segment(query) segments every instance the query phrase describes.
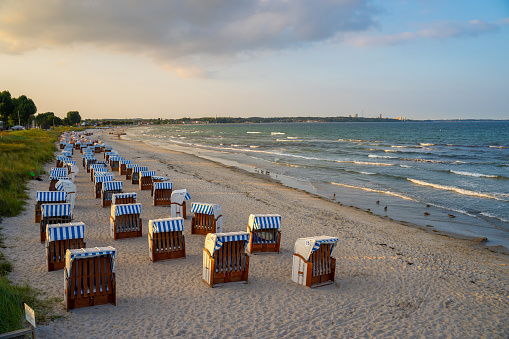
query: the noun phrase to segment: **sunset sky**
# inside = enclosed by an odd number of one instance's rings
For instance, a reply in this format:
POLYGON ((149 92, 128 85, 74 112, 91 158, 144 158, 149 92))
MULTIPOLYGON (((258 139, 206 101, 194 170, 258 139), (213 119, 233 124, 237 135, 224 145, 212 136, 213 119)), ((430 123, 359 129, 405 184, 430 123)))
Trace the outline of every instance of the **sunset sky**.
POLYGON ((102 0, 77 1, 62 0, 0 0, 0 91, 8 90, 14 98, 25 94, 34 101, 40 114, 50 111, 63 118, 70 110, 78 110, 83 118, 171 118, 217 116, 247 117, 254 116, 341 116, 354 115, 394 117, 403 116, 413 119, 484 118, 509 120, 509 1, 505 0, 425 0, 403 1, 319 0, 191 0, 182 1, 102 0))

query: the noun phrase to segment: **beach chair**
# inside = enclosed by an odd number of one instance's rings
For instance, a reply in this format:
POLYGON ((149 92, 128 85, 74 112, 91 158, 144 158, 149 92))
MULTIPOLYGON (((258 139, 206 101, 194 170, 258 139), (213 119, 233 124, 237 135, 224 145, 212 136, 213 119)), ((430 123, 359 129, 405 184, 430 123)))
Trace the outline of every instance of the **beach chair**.
POLYGON ((116 193, 112 195, 112 199, 111 204, 113 205, 128 204, 132 204, 136 203, 137 197, 137 193, 133 192, 129 192, 131 193, 116 193))
POLYGON ((58 180, 63 179, 68 179, 68 169, 65 167, 55 167, 50 169, 50 174, 49 178, 50 180, 49 191, 54 191, 56 190, 55 186, 58 180))
POLYGON ((67 192, 51 191, 38 191, 36 192, 35 215, 35 223, 40 223, 41 219, 41 212, 42 214, 41 206, 42 204, 61 203, 65 203, 67 198, 67 192))
POLYGON ((76 192, 76 186, 71 180, 67 179, 61 179, 56 183, 55 187, 56 191, 65 192, 67 193, 66 202, 71 204, 71 208, 74 209, 75 198, 76 192))
POLYGON ((101 145, 96 143, 95 145, 94 143, 94 153, 101 153, 102 149, 101 150, 101 145))
POLYGON ((109 151, 107 151, 104 153, 104 157, 105 161, 109 163, 109 160, 110 156, 114 156, 118 155, 118 152, 117 152, 113 150, 109 151))
POLYGON ((192 203, 191 212, 195 214, 192 219, 191 232, 193 234, 198 234, 205 235, 209 233, 222 233, 222 211, 221 206, 216 204, 202 203, 195 202, 192 203))
POLYGON ((122 175, 126 175, 126 166, 129 164, 131 164, 131 160, 120 160, 119 163, 119 174, 122 175))
POLYGON ((155 174, 155 171, 140 171, 139 174, 139 186, 140 190, 152 190, 153 185, 152 176, 156 175, 155 174))
POLYGON ((64 272, 64 294, 67 311, 77 308, 101 305, 111 303, 116 306, 116 283, 114 270, 114 266, 116 254, 116 249, 110 246, 108 247, 84 248, 67 250, 64 272))
MULTIPOLYGON (((153 184, 157 182, 171 182, 171 179, 167 177, 163 176, 154 176, 156 175, 152 176, 152 182, 153 184)), ((154 193, 154 185, 152 185, 151 194, 152 197, 154 193)))
POLYGON ((142 204, 136 203, 138 204, 133 204, 111 205, 110 230, 111 235, 115 240, 119 239, 137 237, 142 237, 142 219, 140 218, 141 208, 142 204))
POLYGON ((152 261, 153 262, 160 260, 179 258, 185 258, 185 239, 183 233, 183 218, 167 218, 165 219, 149 220, 148 240, 149 246, 149 254, 152 261))
POLYGON ((191 198, 191 197, 189 193, 188 193, 186 189, 179 189, 181 190, 176 190, 172 192, 171 197, 171 206, 170 210, 171 214, 171 217, 181 217, 184 219, 188 218, 187 217, 186 204, 186 200, 192 199, 191 198))
POLYGON ((113 181, 113 174, 112 174, 108 172, 97 172, 97 170, 94 174, 94 184, 95 190, 94 188, 95 194, 95 198, 101 198, 101 195, 103 182, 109 181, 113 181))
POLYGON ((217 284, 233 282, 248 282, 249 262, 249 256, 245 251, 247 242, 249 241, 250 234, 246 232, 231 232, 229 233, 213 233, 207 234, 203 251, 203 267, 202 280, 211 287, 217 284))
POLYGON ((92 164, 96 164, 98 160, 94 157, 96 156, 90 156, 86 158, 85 159, 85 166, 87 173, 90 173, 90 167, 92 164))
POLYGON ((157 182, 153 183, 153 205, 156 206, 170 206, 171 204, 172 186, 172 182, 168 181, 164 182, 157 182))
POLYGON ((95 163, 97 164, 91 164, 90 167, 90 173, 92 183, 94 180, 94 174, 96 171, 99 172, 106 172, 108 171, 107 168, 104 164, 100 163, 95 163))
POLYGON ((71 204, 67 203, 58 203, 56 204, 42 204, 41 207, 40 233, 40 241, 43 242, 46 240, 46 225, 68 223, 72 221, 72 211, 71 204))
POLYGON ((335 237, 325 236, 315 236, 317 237, 301 238, 297 239, 294 249, 292 273, 292 281, 302 285, 314 288, 334 283, 335 275, 336 259, 331 256, 332 251, 334 247, 339 239, 335 237))
POLYGON ((131 178, 131 182, 132 184, 136 184, 138 185, 140 181, 139 179, 140 177, 140 172, 143 171, 148 171, 148 168, 145 166, 134 166, 132 167, 131 178))
POLYGON ((47 225, 46 230, 46 255, 48 272, 63 269, 65 266, 65 255, 67 249, 77 249, 86 247, 84 240, 85 224, 82 222, 75 222, 71 223, 47 225))
POLYGON ((119 164, 121 160, 124 160, 124 158, 117 155, 113 156, 110 156, 109 161, 109 162, 112 172, 119 172, 119 168, 120 168, 119 164))
POLYGON ((111 203, 112 195, 116 193, 122 193, 123 186, 123 182, 121 181, 104 181, 102 185, 102 190, 101 188, 102 196, 102 206, 103 208, 109 206, 111 206, 111 203))
POLYGON ((249 232, 251 236, 247 248, 248 253, 261 252, 275 252, 279 253, 281 238, 280 225, 281 227, 281 216, 276 214, 269 214, 265 215, 259 214, 251 214, 248 221, 247 232, 249 232))
POLYGON ((135 167, 139 166, 138 164, 134 164, 130 163, 132 164, 126 164, 126 168, 125 172, 126 180, 132 181, 131 180, 133 171, 133 167, 135 167))

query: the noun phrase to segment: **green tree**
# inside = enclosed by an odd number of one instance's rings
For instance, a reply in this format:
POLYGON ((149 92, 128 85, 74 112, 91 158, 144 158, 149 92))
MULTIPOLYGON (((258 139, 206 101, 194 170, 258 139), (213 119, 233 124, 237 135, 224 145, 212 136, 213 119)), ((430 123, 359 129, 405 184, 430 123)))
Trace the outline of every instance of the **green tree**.
POLYGON ((44 129, 48 129, 52 126, 57 126, 61 125, 61 119, 55 116, 53 112, 47 112, 45 113, 41 113, 35 116, 35 120, 37 125, 44 129))
POLYGON ((13 100, 9 91, 2 91, 0 94, 0 120, 4 121, 6 125, 9 121, 12 114, 13 116, 14 109, 14 105, 13 100))
POLYGON ((69 111, 67 114, 67 119, 69 123, 69 125, 73 125, 78 124, 81 122, 81 117, 78 111, 69 111))
POLYGON ((37 108, 33 101, 24 95, 23 95, 14 100, 15 103, 14 116, 11 115, 11 120, 15 122, 16 124, 20 123, 21 125, 25 125, 29 124, 33 115, 37 112, 37 108))

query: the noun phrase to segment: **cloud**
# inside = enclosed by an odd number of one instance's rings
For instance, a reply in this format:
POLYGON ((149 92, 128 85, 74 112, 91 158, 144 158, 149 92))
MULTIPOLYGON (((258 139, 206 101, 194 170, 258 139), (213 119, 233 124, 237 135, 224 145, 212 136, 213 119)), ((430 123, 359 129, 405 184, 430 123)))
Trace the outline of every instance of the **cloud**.
POLYGON ((175 64, 178 60, 231 57, 251 51, 276 50, 298 47, 331 38, 340 33, 365 31, 376 24, 374 17, 379 10, 368 0, 195 0, 176 1, 154 0, 88 0, 78 1, 58 0, 42 1, 20 0, 0 0, 0 53, 21 53, 41 48, 87 45, 114 52, 137 53, 147 55, 162 64, 175 64))
POLYGON ((345 40, 350 44, 359 47, 374 46, 389 46, 429 39, 434 40, 445 40, 450 38, 471 37, 476 37, 481 35, 495 32, 500 29, 500 25, 486 22, 479 20, 472 20, 467 22, 451 21, 441 21, 433 23, 428 27, 419 31, 384 35, 368 35, 370 36, 350 34, 345 40))

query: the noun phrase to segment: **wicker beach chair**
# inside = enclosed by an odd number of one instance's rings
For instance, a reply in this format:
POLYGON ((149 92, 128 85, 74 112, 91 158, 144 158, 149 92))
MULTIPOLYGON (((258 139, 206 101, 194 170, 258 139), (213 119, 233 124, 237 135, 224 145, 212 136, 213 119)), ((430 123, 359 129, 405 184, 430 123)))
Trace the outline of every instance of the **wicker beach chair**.
POLYGON ((42 210, 41 209, 41 204, 62 203, 66 203, 67 196, 67 192, 51 191, 36 191, 35 216, 35 223, 40 223, 42 210))
POLYGON ((187 219, 186 200, 190 200, 191 198, 190 194, 188 193, 186 189, 179 189, 181 190, 176 190, 172 192, 171 197, 171 207, 170 209, 171 213, 171 217, 182 217, 183 219, 187 219))
POLYGON ((195 214, 192 219, 191 232, 193 234, 198 234, 205 235, 209 233, 222 233, 222 210, 220 205, 215 204, 194 202, 192 203, 191 212, 195 214))
POLYGON ((77 189, 76 186, 71 180, 67 179, 61 179, 56 183, 55 187, 56 191, 65 192, 67 193, 66 200, 66 202, 71 204, 71 208, 74 209, 75 198, 77 189))
POLYGON ((53 271, 65 268, 65 255, 67 249, 77 249, 87 247, 84 241, 85 225, 83 222, 74 222, 72 223, 47 225, 46 230, 46 255, 48 271, 53 271))
POLYGON ((108 171, 107 168, 104 164, 100 163, 98 163, 90 165, 90 172, 91 180, 93 183, 94 179, 94 173, 97 172, 106 172, 108 171))
POLYGON ((49 191, 56 191, 55 186, 58 180, 63 179, 69 179, 68 170, 66 167, 55 167, 50 169, 50 177, 49 175, 50 182, 49 191))
POLYGON ((142 237, 142 220, 140 217, 142 204, 135 204, 111 205, 110 228, 111 235, 115 240, 119 239, 137 237, 142 237))
POLYGON ((119 172, 120 165, 120 161, 123 160, 124 160, 124 158, 117 155, 113 156, 110 156, 108 161, 111 168, 112 172, 119 172))
POLYGON ((131 176, 131 183, 134 184, 138 185, 140 181, 140 172, 143 171, 148 171, 148 168, 145 166, 134 166, 132 167, 131 176))
POLYGON ((149 254, 152 261, 153 262, 160 260, 179 258, 185 258, 186 255, 185 250, 185 239, 183 233, 184 226, 183 225, 183 218, 168 218, 164 219, 149 220, 148 238, 149 248, 149 254))
POLYGON ((312 287, 318 287, 334 283, 335 275, 336 259, 330 255, 334 247, 339 239, 335 237, 323 236, 316 236, 318 237, 301 238, 296 241, 294 249, 292 273, 292 281, 305 286, 312 287))
POLYGON ((151 177, 155 175, 155 171, 140 171, 139 174, 139 186, 140 190, 152 190, 153 182, 151 177))
POLYGON ((203 251, 203 267, 202 280, 211 287, 217 284, 233 282, 248 282, 249 262, 249 256, 245 251, 247 242, 249 241, 250 234, 246 232, 231 232, 229 233, 213 233, 207 234, 203 251))
POLYGON ((71 204, 67 203, 59 203, 57 204, 42 204, 41 207, 40 233, 40 241, 43 242, 46 240, 46 225, 68 223, 72 221, 72 211, 71 204))
POLYGON ((126 175, 126 166, 129 164, 131 164, 131 160, 120 160, 119 163, 119 174, 122 175, 126 175))
POLYGON ((281 216, 276 214, 269 214, 265 215, 259 214, 251 214, 248 221, 247 231, 251 234, 247 249, 248 253, 261 252, 275 252, 279 253, 281 238, 280 225, 281 227, 281 216))
POLYGON ((108 247, 103 247, 76 249, 67 250, 66 255, 66 261, 64 271, 64 293, 66 306, 67 310, 84 307, 101 305, 109 303, 116 305, 116 283, 114 270, 114 266, 116 254, 116 249, 110 246, 108 247))
POLYGON ((103 182, 109 181, 113 181, 113 174, 108 172, 99 172, 95 171, 94 176, 94 186, 95 198, 101 198, 101 195, 103 182))
POLYGON ((172 188, 172 182, 168 181, 164 182, 157 182, 153 183, 153 205, 156 206, 170 206, 171 204, 172 188))
POLYGON ((111 203, 112 195, 116 193, 122 193, 123 187, 123 182, 121 181, 104 181, 102 185, 101 194, 102 192, 102 207, 105 208, 103 207, 111 206, 111 203))

